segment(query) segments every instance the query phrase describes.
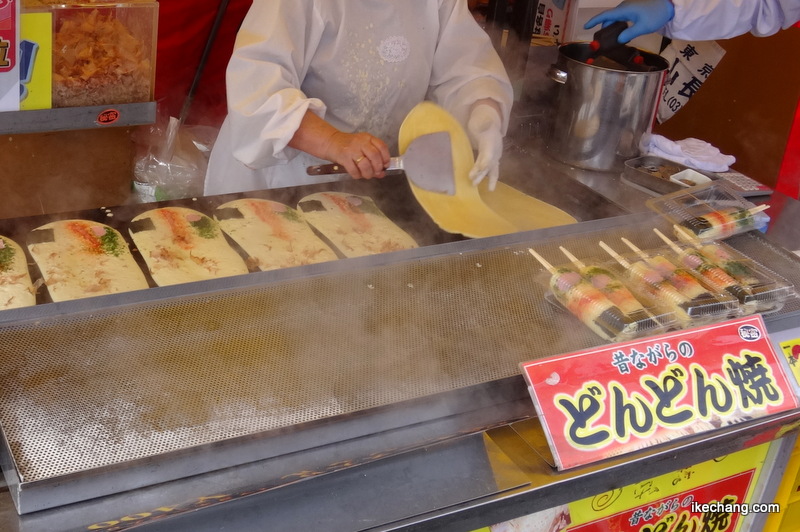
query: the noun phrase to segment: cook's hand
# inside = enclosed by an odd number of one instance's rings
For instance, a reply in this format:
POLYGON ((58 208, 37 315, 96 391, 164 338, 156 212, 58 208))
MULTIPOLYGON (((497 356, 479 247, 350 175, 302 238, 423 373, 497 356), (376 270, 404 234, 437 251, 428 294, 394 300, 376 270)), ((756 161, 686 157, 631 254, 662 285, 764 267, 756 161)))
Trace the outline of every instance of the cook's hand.
POLYGON ((391 161, 388 146, 380 139, 368 133, 363 132, 353 133, 345 133, 337 130, 332 136, 329 146, 327 159, 342 165, 353 178, 360 179, 381 178, 385 176, 385 169, 391 161))
POLYGON ((473 108, 467 123, 467 131, 473 146, 477 148, 478 155, 469 175, 472 185, 476 186, 488 175, 488 187, 490 191, 494 191, 499 175, 499 163, 503 149, 502 121, 498 111, 490 105, 484 104, 478 104, 473 108))
POLYGON ((618 38, 619 43, 624 44, 639 36, 655 32, 663 27, 674 17, 675 11, 674 6, 671 0, 625 0, 616 7, 601 13, 592 18, 584 25, 584 29, 588 29, 602 23, 603 27, 617 21, 629 21, 633 23, 629 28, 621 32, 618 38))

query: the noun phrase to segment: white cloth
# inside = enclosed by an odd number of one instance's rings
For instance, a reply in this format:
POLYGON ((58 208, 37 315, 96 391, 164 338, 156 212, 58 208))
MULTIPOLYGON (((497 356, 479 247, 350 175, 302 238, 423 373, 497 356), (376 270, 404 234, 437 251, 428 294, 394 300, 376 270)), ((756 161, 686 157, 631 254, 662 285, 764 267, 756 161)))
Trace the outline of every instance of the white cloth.
POLYGON ((767 36, 789 27, 800 20, 800 0, 672 0, 675 7, 675 16, 663 29, 664 34, 673 38, 687 40, 713 40, 730 38, 750 32, 757 36, 767 36))
POLYGON ((734 156, 723 154, 720 150, 709 143, 695 138, 689 138, 678 141, 672 141, 660 135, 651 135, 645 138, 641 150, 646 155, 652 155, 676 162, 685 166, 699 170, 714 172, 726 172, 736 160, 734 156))
POLYGON ((501 106, 505 133, 514 93, 504 68, 489 39, 460 0, 255 0, 241 27, 227 71, 228 113, 211 154, 204 193, 212 194, 307 184, 331 180, 337 177, 307 177, 305 167, 325 162, 287 146, 308 109, 345 132, 366 131, 385 141, 395 156, 400 123, 416 104, 426 99, 441 105, 465 124, 472 104, 482 98, 492 98, 501 106))

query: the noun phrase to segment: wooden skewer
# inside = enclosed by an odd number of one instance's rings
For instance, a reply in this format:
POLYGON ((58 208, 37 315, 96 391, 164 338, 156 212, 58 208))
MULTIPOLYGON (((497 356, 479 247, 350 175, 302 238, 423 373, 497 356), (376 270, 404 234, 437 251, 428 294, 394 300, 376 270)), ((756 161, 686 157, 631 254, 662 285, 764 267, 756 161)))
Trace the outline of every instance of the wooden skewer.
POLYGON ((752 208, 748 209, 748 213, 752 215, 756 214, 765 210, 769 208, 771 206, 766 204, 761 204, 763 205, 756 206, 752 208))
POLYGON ((586 267, 584 263, 570 252, 563 246, 559 246, 559 248, 575 266, 582 269, 586 267))
POLYGON ((678 246, 675 243, 656 228, 652 229, 674 252, 680 254, 684 251, 678 246))
POLYGON ((691 245, 696 247, 700 244, 700 240, 698 239, 686 229, 676 224, 673 227, 676 233, 691 245))
POLYGON ((625 237, 622 237, 621 240, 633 251, 641 258, 645 260, 650 259, 649 255, 639 248, 625 237))
POLYGON ((535 251, 529 247, 528 249, 529 253, 535 257, 548 271, 552 274, 556 273, 556 269, 545 259, 535 251))
POLYGON ((626 268, 630 268, 631 266, 629 262, 604 242, 599 240, 600 247, 604 249, 608 253, 621 265, 626 268))

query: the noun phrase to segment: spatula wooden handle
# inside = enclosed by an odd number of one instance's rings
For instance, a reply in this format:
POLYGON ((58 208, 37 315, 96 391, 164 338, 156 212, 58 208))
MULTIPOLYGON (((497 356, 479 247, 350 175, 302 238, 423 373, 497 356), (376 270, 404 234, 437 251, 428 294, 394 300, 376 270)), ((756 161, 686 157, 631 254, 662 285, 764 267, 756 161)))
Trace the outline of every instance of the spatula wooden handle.
POLYGON ((342 165, 335 163, 320 165, 311 166, 307 167, 307 175, 327 175, 332 174, 347 173, 346 169, 342 165))

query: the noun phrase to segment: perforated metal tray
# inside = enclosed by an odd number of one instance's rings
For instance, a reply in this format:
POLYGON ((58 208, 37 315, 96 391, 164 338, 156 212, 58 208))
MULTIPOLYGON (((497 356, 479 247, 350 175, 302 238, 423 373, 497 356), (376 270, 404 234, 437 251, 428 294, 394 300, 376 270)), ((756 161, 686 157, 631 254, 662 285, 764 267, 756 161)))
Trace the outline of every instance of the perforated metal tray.
MULTIPOLYGON (((648 245, 649 228, 661 222, 651 215, 639 215, 501 237, 459 242, 376 256, 48 305, 15 311, 0 329, 0 422, 5 440, 4 468, 20 513, 41 509, 343 440, 516 400, 492 385, 504 379, 519 379, 518 362, 597 345, 603 341, 569 316, 544 303, 543 288, 534 280, 541 267, 526 251, 529 246, 554 257, 560 243, 574 250, 594 249, 598 240, 625 236, 648 245)), ((799 272, 791 257, 770 257, 773 265, 788 261, 799 272)), ((781 312, 798 312, 793 301, 781 312)), ((509 414, 498 407, 497 423, 509 414)))

